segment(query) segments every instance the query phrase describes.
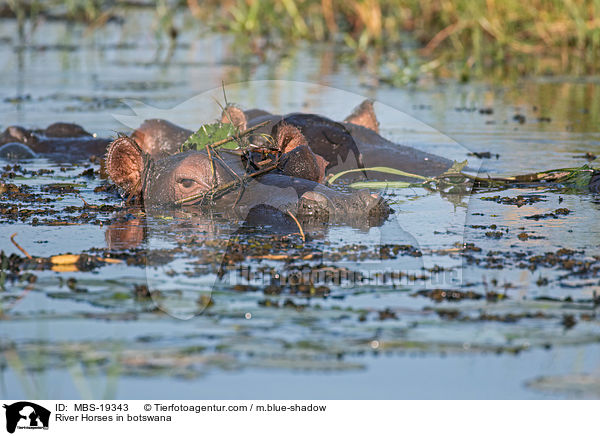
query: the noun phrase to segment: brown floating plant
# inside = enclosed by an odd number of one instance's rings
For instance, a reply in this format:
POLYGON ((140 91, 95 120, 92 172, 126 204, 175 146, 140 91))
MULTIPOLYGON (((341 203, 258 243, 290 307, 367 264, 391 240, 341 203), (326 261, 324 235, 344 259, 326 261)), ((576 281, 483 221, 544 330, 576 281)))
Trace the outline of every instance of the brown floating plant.
MULTIPOLYGON (((42 263, 47 261, 52 265, 52 269, 59 272, 73 272, 78 271, 77 264, 82 257, 82 255, 66 254, 55 255, 47 258, 41 257, 32 257, 21 245, 16 242, 15 237, 18 233, 14 233, 10 237, 11 242, 29 259, 42 263)), ((119 259, 105 258, 93 256, 94 260, 105 263, 120 263, 123 261, 119 259)))

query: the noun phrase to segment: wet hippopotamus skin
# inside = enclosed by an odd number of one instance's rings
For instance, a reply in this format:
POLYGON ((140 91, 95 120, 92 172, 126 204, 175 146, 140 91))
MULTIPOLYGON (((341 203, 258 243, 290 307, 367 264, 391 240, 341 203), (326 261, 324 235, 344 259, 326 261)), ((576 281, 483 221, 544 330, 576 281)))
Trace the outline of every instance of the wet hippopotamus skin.
MULTIPOLYGON (((325 176, 349 169, 366 168, 381 166, 389 167, 407 172, 433 177, 442 174, 451 167, 452 161, 411 147, 391 142, 379 135, 379 125, 373 107, 373 102, 365 99, 343 122, 337 122, 321 115, 298 113, 283 115, 276 115, 255 109, 244 111, 234 106, 228 106, 222 116, 222 122, 232 121, 241 129, 250 128, 266 122, 266 124, 255 131, 252 141, 260 143, 265 134, 269 134, 276 139, 283 126, 293 126, 299 130, 314 153, 326 161, 325 176)), ((348 179, 363 178, 389 180, 404 180, 404 177, 374 172, 359 172, 344 176, 348 179)))
POLYGON ((9 159, 28 159, 38 157, 46 157, 70 162, 87 159, 91 156, 102 156, 111 140, 107 138, 98 138, 87 132, 79 125, 68 123, 53 123, 45 129, 31 130, 18 126, 8 126, 0 136, 0 158, 9 159))
MULTIPOLYGON (((331 223, 341 223, 362 226, 380 225, 392 211, 381 198, 365 190, 352 193, 338 192, 315 181, 287 175, 284 165, 283 170, 268 172, 257 177, 248 178, 243 189, 233 189, 209 203, 206 198, 184 203, 184 207, 209 207, 223 212, 229 216, 244 220, 250 217, 257 222, 275 222, 287 219, 290 214, 299 219, 315 219, 331 223)), ((206 153, 193 150, 155 159, 141 148, 133 138, 123 137, 117 139, 109 146, 106 157, 106 167, 109 177, 128 194, 142 199, 147 210, 170 208, 177 206, 181 200, 210 191, 214 185, 222 186, 244 176, 249 172, 248 164, 234 154, 222 152, 223 162, 214 159, 214 174, 210 159, 206 153)), ((284 153, 281 160, 293 163, 295 156, 284 153)))
MULTIPOLYGON (((451 167, 452 161, 414 148, 391 142, 379 135, 379 123, 375 115, 372 101, 366 99, 341 123, 320 115, 299 113, 284 115, 275 115, 259 109, 243 110, 235 106, 228 106, 222 114, 221 122, 232 122, 242 131, 266 123, 250 134, 250 140, 253 144, 264 145, 266 141, 265 137, 270 137, 280 150, 291 151, 296 145, 307 144, 312 151, 322 174, 316 179, 300 173, 295 175, 313 180, 322 181, 329 175, 345 170, 381 166, 390 167, 407 172, 433 177, 441 174, 451 167)), ((132 135, 144 151, 155 157, 162 157, 175 153, 192 132, 164 120, 152 119, 144 122, 132 135)), ((360 172, 347 175, 345 179, 406 180, 401 176, 373 172, 360 172)))
POLYGON ((23 160, 36 158, 39 156, 33 150, 24 144, 16 142, 9 142, 0 146, 0 158, 7 160, 23 160))
POLYGON ((194 132, 176 125, 168 121, 160 119, 150 119, 145 121, 130 135, 141 147, 143 151, 156 159, 168 156, 177 152, 181 146, 194 132))

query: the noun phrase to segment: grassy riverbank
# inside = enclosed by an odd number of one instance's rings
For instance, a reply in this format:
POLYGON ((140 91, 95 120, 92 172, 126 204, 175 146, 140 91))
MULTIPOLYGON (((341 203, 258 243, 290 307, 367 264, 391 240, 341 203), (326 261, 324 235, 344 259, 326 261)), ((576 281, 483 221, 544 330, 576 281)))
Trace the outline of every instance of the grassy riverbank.
POLYGON ((87 21, 92 25, 100 25, 113 16, 127 17, 127 10, 136 7, 152 8, 156 11, 158 28, 175 38, 179 27, 199 27, 217 32, 229 32, 239 35, 256 50, 274 46, 281 48, 302 41, 335 41, 345 44, 360 62, 374 58, 378 64, 394 63, 402 68, 392 69, 388 79, 395 84, 406 82, 403 70, 406 53, 416 52, 423 62, 418 74, 427 73, 466 80, 484 75, 531 74, 535 75, 568 74, 583 75, 596 73, 600 46, 600 0, 534 0, 527 2, 516 0, 455 0, 451 1, 421 0, 219 0, 163 0, 147 3, 137 0, 70 0, 66 2, 51 2, 8 0, 4 7, 5 11, 19 17, 31 18, 57 8, 63 17, 87 21), (185 24, 174 19, 176 10, 185 10, 185 24))

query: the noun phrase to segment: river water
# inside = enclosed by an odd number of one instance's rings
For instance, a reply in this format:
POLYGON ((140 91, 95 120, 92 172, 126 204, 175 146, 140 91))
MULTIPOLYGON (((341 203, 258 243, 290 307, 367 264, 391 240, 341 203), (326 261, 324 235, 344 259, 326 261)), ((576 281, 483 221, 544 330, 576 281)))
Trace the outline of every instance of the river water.
MULTIPOLYGON (((31 269, 36 281, 3 279, 0 295, 0 391, 5 398, 448 398, 596 398, 600 396, 600 327, 596 314, 595 294, 599 289, 600 202, 596 193, 536 187, 467 194, 442 194, 419 188, 382 190, 396 212, 379 228, 336 226, 314 229, 306 245, 295 235, 272 235, 264 228, 243 237, 239 247, 247 257, 219 275, 217 270, 240 224, 191 218, 167 211, 151 218, 133 210, 115 211, 121 204, 119 197, 93 191, 106 181, 80 175, 87 169, 98 170, 98 163, 67 164, 42 158, 20 162, 21 170, 3 169, 3 182, 29 186, 37 200, 20 200, 19 209, 52 209, 16 217, 4 212, 0 220, 0 251, 23 256, 10 239, 11 234, 35 258, 68 253, 120 258, 121 263, 31 269), (293 285, 303 273, 318 270, 340 274, 343 279, 325 284, 327 291, 286 286, 274 292, 268 288, 275 275, 293 285), (92 205, 109 204, 114 210, 88 211, 94 219, 79 216, 83 199, 92 205), (144 299, 133 292, 143 286, 160 293, 144 299), (55 183, 68 183, 74 190, 47 189, 55 183), (565 208, 568 214, 531 218, 565 208), (383 273, 396 273, 396 280, 383 280, 383 273), (389 247, 394 255, 382 255, 382 247, 389 247), (30 173, 42 169, 54 171, 50 174, 30 173)), ((154 38, 152 14, 125 25, 111 23, 94 31, 73 23, 41 21, 33 31, 27 26, 21 39, 15 21, 0 20, 1 79, 0 84, 0 128, 14 124, 42 128, 56 121, 76 122, 102 137, 130 132, 146 118, 165 118, 192 129, 219 116, 223 96, 245 108, 258 107, 277 113, 300 111, 321 113, 339 121, 365 98, 373 99, 384 137, 459 161, 468 159, 470 170, 481 175, 510 175, 586 164, 585 152, 600 153, 598 78, 559 77, 527 78, 511 83, 427 81, 396 89, 381 83, 369 68, 359 70, 339 61, 339 46, 294 47, 284 55, 267 52, 263 58, 239 50, 233 38, 183 30, 174 48, 154 38), (490 152, 491 158, 479 159, 470 152, 490 152)), ((0 197, 3 209, 13 200, 0 197)))

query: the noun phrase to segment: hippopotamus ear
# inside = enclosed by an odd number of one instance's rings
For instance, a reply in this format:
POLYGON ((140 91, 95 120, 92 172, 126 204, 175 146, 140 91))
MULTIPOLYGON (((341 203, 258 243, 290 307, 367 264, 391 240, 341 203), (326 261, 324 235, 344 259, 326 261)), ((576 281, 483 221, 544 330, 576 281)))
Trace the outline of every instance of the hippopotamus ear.
POLYGON ((379 133, 379 123, 376 117, 373 106, 373 100, 368 99, 363 101, 363 102, 353 110, 352 114, 347 117, 344 121, 348 123, 359 125, 374 131, 374 132, 379 133))
POLYGON ((320 183, 324 182, 327 162, 320 156, 314 154, 308 145, 301 145, 282 155, 279 160, 279 167, 283 174, 294 177, 297 177, 320 183))
POLYGON ((276 147, 282 153, 287 153, 299 146, 308 144, 306 139, 298 128, 284 122, 280 122, 273 127, 272 132, 272 136, 275 141, 276 147))
POLYGON ((223 111, 220 122, 225 123, 231 123, 239 129, 239 131, 243 131, 247 129, 247 118, 243 110, 238 107, 234 105, 227 105, 223 111))
POLYGON ((24 128, 20 126, 9 126, 2 135, 1 141, 2 143, 13 142, 17 142, 29 145, 33 145, 36 141, 36 135, 31 131, 24 128))
POLYGON ((129 137, 125 136, 118 138, 109 145, 106 156, 106 166, 109 177, 120 187, 126 190, 128 194, 138 195, 141 193, 142 185, 141 181, 144 168, 144 154, 135 141, 129 137))

